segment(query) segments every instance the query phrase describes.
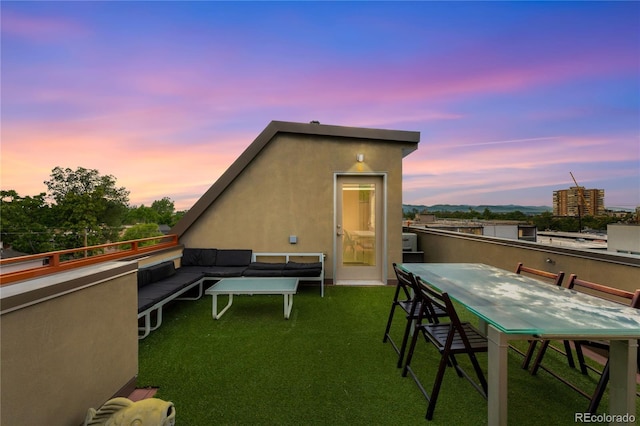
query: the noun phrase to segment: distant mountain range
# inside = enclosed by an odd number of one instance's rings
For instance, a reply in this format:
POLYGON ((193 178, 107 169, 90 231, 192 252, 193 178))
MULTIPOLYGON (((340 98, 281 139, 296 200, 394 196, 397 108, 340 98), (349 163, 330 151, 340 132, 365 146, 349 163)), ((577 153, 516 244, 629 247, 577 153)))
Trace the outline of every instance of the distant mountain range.
POLYGON ((546 206, 532 206, 510 205, 459 205, 439 204, 430 206, 403 204, 403 212, 410 212, 415 209, 419 212, 426 210, 429 212, 434 212, 438 211, 445 212, 469 212, 471 208, 475 211, 482 213, 485 209, 489 209, 492 213, 506 213, 519 211, 527 215, 535 215, 553 211, 552 207, 546 206))

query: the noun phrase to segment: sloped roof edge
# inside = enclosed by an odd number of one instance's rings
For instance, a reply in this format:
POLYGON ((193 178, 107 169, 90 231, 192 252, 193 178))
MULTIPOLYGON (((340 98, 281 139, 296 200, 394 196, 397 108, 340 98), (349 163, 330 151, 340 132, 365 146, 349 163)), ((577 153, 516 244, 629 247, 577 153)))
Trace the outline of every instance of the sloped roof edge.
POLYGON ((314 122, 304 123, 277 121, 271 121, 268 125, 234 162, 180 220, 171 230, 171 234, 177 234, 180 238, 206 210, 242 172, 268 143, 272 140, 277 133, 288 133, 338 137, 393 141, 409 144, 408 148, 403 149, 403 157, 417 149, 417 144, 420 139, 420 132, 340 126, 319 124, 314 122))

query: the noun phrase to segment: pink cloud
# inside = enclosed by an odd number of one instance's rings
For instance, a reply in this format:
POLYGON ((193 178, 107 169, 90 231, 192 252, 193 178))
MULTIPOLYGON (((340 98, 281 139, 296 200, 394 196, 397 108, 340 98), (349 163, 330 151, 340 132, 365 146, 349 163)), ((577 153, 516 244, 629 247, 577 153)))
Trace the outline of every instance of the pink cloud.
POLYGON ((215 141, 204 138, 182 146, 162 135, 167 129, 156 130, 149 128, 149 135, 144 128, 111 127, 91 122, 81 123, 55 123, 19 125, 14 123, 3 127, 2 166, 1 175, 2 189, 13 189, 22 195, 34 195, 47 190, 43 182, 49 178, 52 169, 57 166, 75 168, 79 166, 96 169, 102 174, 115 175, 118 186, 123 186, 131 192, 129 201, 133 205, 148 204, 166 196, 175 200, 177 210, 188 209, 232 163, 258 134, 249 135, 245 132, 220 132, 215 141), (135 143, 135 139, 146 139, 146 143, 135 143))
POLYGON ((487 199, 496 199, 496 193, 512 191, 513 195, 519 191, 533 197, 534 188, 542 188, 539 204, 551 205, 552 189, 560 189, 575 185, 568 172, 579 170, 578 178, 581 185, 605 189, 605 201, 611 200, 618 205, 622 205, 619 200, 625 200, 627 204, 637 202, 640 194, 637 178, 634 186, 629 176, 638 176, 638 170, 629 165, 640 160, 636 139, 628 134, 605 138, 559 136, 551 138, 531 138, 519 140, 493 141, 478 144, 482 148, 477 151, 472 143, 446 142, 431 145, 427 143, 405 159, 403 173, 405 177, 403 187, 406 203, 423 204, 458 203, 463 200, 470 204, 487 203, 487 199), (629 182, 624 190, 617 184, 608 187, 607 181, 617 182, 621 179, 629 182), (602 163, 619 164, 619 167, 602 167, 602 163), (616 199, 614 195, 625 191, 625 197, 616 199))
POLYGON ((36 42, 56 42, 61 39, 68 38, 83 37, 89 35, 89 30, 75 21, 67 18, 45 16, 36 16, 23 14, 11 10, 3 9, 1 17, 2 26, 1 31, 4 36, 13 36, 36 42))

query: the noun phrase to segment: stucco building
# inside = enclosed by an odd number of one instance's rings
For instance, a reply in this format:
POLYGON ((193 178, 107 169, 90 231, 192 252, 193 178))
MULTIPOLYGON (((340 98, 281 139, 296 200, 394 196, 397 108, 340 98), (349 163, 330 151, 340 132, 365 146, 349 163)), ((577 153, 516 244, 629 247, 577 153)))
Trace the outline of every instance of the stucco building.
POLYGON ((316 122, 300 123, 273 121, 264 130, 172 229, 185 247, 239 248, 262 252, 325 252, 325 280, 335 283, 351 283, 359 281, 386 283, 393 275, 392 262, 402 262, 402 159, 417 148, 420 136, 418 132, 322 125, 316 122))

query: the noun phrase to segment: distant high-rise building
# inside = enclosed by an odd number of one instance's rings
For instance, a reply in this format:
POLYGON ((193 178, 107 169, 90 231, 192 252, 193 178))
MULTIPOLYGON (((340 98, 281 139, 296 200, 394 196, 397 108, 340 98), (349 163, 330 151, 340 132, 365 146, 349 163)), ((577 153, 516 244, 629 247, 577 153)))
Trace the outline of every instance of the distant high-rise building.
POLYGON ((553 192, 553 214, 556 216, 584 216, 586 215, 595 216, 605 215, 604 196, 604 189, 586 189, 580 186, 576 186, 565 190, 558 190, 553 192))

